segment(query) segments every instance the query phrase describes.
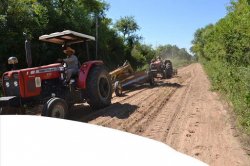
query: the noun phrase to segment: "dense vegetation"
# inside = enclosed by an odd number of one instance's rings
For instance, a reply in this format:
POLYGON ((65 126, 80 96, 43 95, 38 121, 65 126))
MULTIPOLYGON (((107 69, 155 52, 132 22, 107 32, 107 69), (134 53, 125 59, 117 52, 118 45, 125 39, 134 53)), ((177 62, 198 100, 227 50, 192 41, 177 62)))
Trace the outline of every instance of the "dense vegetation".
MULTIPOLYGON (((105 13, 109 7, 107 3, 97 0, 77 0, 73 1, 61 0, 50 0, 46 1, 38 0, 0 0, 0 53, 1 71, 7 67, 6 62, 9 56, 14 56, 18 57, 20 63, 20 67, 26 67, 24 43, 24 39, 23 32, 28 33, 32 42, 32 47, 33 65, 36 66, 50 63, 55 61, 60 56, 64 56, 59 46, 43 43, 37 40, 39 36, 45 34, 62 31, 68 29, 95 36, 96 32, 96 20, 98 20, 98 59, 102 59, 111 69, 122 63, 127 59, 133 62, 133 66, 143 65, 155 56, 155 50, 149 45, 140 44, 142 37, 137 35, 136 33, 140 28, 133 16, 127 16, 123 17, 114 24, 111 19, 106 17, 105 13)), ((75 46, 74 46, 81 61, 86 60, 87 56, 86 50, 84 44, 80 44, 75 46)), ((90 59, 95 59, 95 42, 90 45, 90 59)))
POLYGON ((250 62, 250 0, 239 0, 237 1, 232 1, 230 6, 228 8, 228 12, 226 16, 213 25, 212 24, 197 30, 195 34, 191 51, 195 53, 200 62, 202 62, 213 83, 213 89, 221 91, 231 101, 238 116, 238 123, 250 134, 250 62))
MULTIPOLYGON (((89 43, 89 49, 90 57, 87 57, 86 45, 82 44, 78 44, 73 46, 81 62, 82 62, 88 59, 102 59, 109 68, 112 69, 122 64, 126 60, 130 61, 134 68, 141 69, 145 69, 152 58, 158 55, 166 57, 165 52, 166 54, 171 46, 164 46, 154 49, 151 45, 141 44, 142 37, 137 34, 137 32, 140 28, 134 17, 130 16, 121 17, 117 22, 113 23, 112 19, 106 17, 106 13, 109 8, 109 4, 99 0, 73 0, 75 1, 64 0, 0 0, 0 75, 9 68, 7 61, 8 57, 13 56, 17 57, 19 61, 19 68, 27 67, 26 63, 24 42, 25 40, 23 33, 27 33, 32 43, 31 46, 32 52, 33 66, 39 66, 55 62, 57 58, 64 57, 61 46, 42 42, 38 40, 39 36, 55 32, 58 32, 69 29, 75 31, 91 35, 96 37, 96 29, 98 29, 98 53, 96 58, 95 43, 89 43)), ((176 46, 174 46, 171 56, 176 54, 179 59, 183 54, 184 60, 187 56, 191 57, 184 49, 180 49, 176 46)))

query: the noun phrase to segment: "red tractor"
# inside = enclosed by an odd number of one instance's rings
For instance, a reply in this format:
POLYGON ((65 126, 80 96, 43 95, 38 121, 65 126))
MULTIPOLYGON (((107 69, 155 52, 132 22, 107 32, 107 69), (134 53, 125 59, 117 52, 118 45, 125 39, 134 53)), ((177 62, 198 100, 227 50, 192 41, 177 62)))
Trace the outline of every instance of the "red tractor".
MULTIPOLYGON (((111 104, 112 90, 112 85, 110 76, 103 62, 98 60, 85 62, 79 65, 79 70, 77 75, 72 76, 69 83, 65 84, 67 66, 62 63, 56 63, 44 66, 34 67, 30 67, 31 63, 31 53, 29 45, 29 41, 26 40, 25 44, 26 48, 26 57, 29 67, 29 68, 17 70, 15 66, 18 62, 17 58, 13 57, 9 58, 8 63, 13 65, 13 70, 4 73, 2 77, 2 82, 4 97, 0 97, 0 114, 24 114, 28 110, 33 108, 39 105, 43 105, 42 114, 44 116, 63 118, 66 118, 71 107, 76 103, 80 103, 87 102, 92 108, 97 109, 105 107, 111 104)), ((48 35, 39 36, 39 40, 52 43, 68 46, 77 43, 90 41, 95 39, 94 37, 68 30, 55 33, 48 35)))
POLYGON ((149 67, 149 71, 153 74, 154 78, 155 76, 156 78, 158 73, 161 74, 162 78, 165 79, 167 78, 168 79, 172 77, 173 75, 173 69, 172 62, 170 60, 166 60, 164 61, 160 59, 162 58, 157 58, 157 60, 152 60, 149 67))

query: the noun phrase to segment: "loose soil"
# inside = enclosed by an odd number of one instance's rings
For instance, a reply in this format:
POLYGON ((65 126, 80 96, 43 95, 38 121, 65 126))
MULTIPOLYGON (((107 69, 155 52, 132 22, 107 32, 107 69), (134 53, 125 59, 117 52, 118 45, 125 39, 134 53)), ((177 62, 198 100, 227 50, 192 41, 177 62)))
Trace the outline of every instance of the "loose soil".
POLYGON ((240 142, 239 135, 235 133, 235 128, 228 107, 220 99, 217 93, 210 91, 210 83, 200 64, 192 64, 178 70, 178 75, 171 79, 167 80, 157 79, 157 84, 153 89, 148 85, 144 85, 137 87, 125 92, 124 96, 120 97, 113 97, 111 106, 97 111, 93 111, 86 105, 77 105, 70 119, 103 126, 120 130, 146 137, 162 142, 181 152, 194 157, 210 165, 222 166, 223 165, 232 166, 241 165, 250 165, 249 152, 240 142))

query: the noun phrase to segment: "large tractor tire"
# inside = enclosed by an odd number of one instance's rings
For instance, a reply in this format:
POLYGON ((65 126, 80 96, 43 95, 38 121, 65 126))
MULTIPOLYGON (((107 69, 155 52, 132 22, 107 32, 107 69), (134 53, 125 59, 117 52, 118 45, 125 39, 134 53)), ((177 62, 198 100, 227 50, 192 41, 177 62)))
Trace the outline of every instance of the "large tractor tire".
POLYGON ((170 60, 166 60, 165 63, 165 70, 166 78, 168 79, 172 78, 173 74, 173 70, 172 63, 170 60))
POLYGON ((112 85, 110 76, 105 66, 103 65, 97 65, 99 66, 94 66, 90 71, 88 75, 87 82, 87 97, 88 97, 87 101, 90 106, 94 109, 98 109, 103 108, 111 104, 112 92, 112 85))
POLYGON ((67 118, 69 112, 68 110, 68 106, 65 100, 58 98, 52 98, 46 102, 43 108, 42 112, 42 116, 52 117, 64 119, 67 118))

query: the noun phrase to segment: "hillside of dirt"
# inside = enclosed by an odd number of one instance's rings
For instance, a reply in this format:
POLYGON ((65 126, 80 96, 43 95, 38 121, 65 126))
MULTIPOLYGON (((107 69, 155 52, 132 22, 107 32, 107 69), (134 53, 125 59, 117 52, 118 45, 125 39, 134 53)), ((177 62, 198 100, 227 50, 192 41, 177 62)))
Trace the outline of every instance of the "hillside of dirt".
POLYGON ((210 91, 210 83, 200 64, 193 64, 178 70, 178 75, 169 80, 164 80, 158 79, 158 85, 151 89, 148 85, 137 87, 130 91, 126 91, 123 97, 114 97, 112 101, 112 105, 104 109, 96 111, 92 111, 88 106, 77 106, 70 119, 83 122, 104 126, 132 133, 153 139, 167 144, 173 148, 188 155, 192 156, 210 165, 222 166, 223 165, 244 165, 250 165, 250 152, 240 144, 239 136, 235 132, 235 128, 232 123, 231 116, 226 106, 220 100, 219 96, 214 92, 210 91))

